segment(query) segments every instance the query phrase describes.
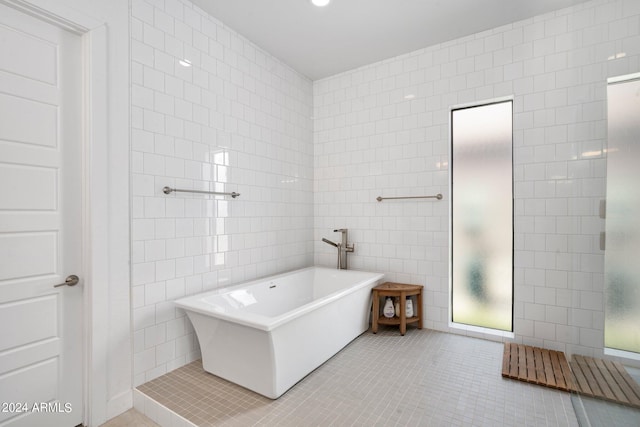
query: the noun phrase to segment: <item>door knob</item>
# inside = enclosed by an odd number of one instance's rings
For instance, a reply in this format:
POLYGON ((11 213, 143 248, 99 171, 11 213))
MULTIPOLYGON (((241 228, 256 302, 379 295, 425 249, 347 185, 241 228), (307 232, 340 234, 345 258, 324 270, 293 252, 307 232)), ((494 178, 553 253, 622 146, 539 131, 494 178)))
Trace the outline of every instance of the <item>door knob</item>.
POLYGON ((65 280, 65 282, 53 286, 55 288, 63 286, 75 286, 79 281, 79 277, 75 275, 69 275, 65 280))

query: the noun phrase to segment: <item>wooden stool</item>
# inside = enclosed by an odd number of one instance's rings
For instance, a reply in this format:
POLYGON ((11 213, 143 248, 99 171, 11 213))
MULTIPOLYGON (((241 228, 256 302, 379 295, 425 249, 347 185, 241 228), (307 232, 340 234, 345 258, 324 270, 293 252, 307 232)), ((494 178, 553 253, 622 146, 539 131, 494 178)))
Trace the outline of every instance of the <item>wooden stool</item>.
POLYGON ((406 332, 406 324, 417 322, 418 329, 422 329, 423 325, 422 301, 423 289, 423 285, 415 285, 387 282, 373 288, 372 332, 377 334, 378 324, 393 325, 399 325, 401 335, 404 336, 406 332), (380 298, 386 297, 399 297, 399 317, 387 318, 380 314, 380 298), (417 295, 417 309, 414 309, 414 317, 406 318, 406 296, 417 295))

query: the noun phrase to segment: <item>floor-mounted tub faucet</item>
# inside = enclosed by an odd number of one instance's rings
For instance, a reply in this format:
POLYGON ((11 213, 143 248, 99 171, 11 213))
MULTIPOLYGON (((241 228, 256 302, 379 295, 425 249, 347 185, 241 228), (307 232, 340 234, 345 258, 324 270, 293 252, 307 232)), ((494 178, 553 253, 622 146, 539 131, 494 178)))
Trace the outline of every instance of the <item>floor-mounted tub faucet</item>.
POLYGON ((322 241, 333 246, 337 248, 337 269, 348 269, 347 260, 347 252, 354 252, 355 246, 354 244, 348 245, 348 229, 337 229, 333 232, 341 232, 342 236, 341 243, 336 243, 325 238, 322 238, 322 241))
POLYGON ((339 261, 340 267, 337 268, 345 269, 349 268, 348 267, 347 258, 347 253, 354 252, 355 244, 348 244, 348 229, 344 228, 342 229, 337 229, 333 232, 340 232, 342 237, 341 240, 341 251, 339 248, 339 261))

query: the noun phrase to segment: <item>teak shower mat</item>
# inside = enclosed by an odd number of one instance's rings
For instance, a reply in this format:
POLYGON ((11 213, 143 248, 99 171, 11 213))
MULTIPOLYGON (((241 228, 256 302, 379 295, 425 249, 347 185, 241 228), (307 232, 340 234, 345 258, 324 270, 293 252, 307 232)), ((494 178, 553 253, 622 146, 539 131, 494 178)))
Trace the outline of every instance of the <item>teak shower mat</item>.
POLYGON ((574 375, 577 392, 584 395, 598 398, 640 408, 640 387, 628 373, 620 363, 607 360, 597 359, 582 356, 574 355, 570 364, 572 371, 574 375))
POLYGON ((505 343, 504 346, 502 376, 510 378, 542 385, 562 390, 569 391, 573 389, 573 382, 571 372, 564 353, 535 347, 512 343, 505 343))
POLYGON ((505 343, 503 357, 502 376, 571 392, 575 391, 584 395, 640 408, 640 388, 620 363, 576 355, 573 356, 572 363, 568 363, 563 352, 555 351, 513 343, 505 343))

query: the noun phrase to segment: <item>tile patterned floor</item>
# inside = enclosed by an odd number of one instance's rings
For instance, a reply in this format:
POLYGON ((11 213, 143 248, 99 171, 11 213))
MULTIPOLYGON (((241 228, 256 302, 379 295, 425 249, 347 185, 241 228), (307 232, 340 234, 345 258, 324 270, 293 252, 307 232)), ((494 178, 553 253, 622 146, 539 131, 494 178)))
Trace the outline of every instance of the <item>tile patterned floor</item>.
POLYGON ((608 426, 623 427, 636 427, 640 426, 640 409, 634 408, 611 402, 592 398, 585 396, 580 396, 581 401, 577 402, 574 400, 579 397, 573 394, 574 403, 580 405, 577 410, 582 412, 578 417, 580 425, 596 427, 597 426, 610 427, 608 426))
POLYGON ((469 426, 578 426, 569 393, 501 378, 502 344, 478 339, 426 330, 410 329, 403 338, 394 328, 386 328, 377 334, 365 333, 275 401, 266 398, 204 372, 199 361, 178 369, 141 386, 138 390, 198 426, 469 426))
POLYGON ((158 424, 157 424, 147 417, 134 409, 130 409, 124 413, 114 418, 106 423, 101 425, 100 427, 129 427, 133 426, 138 427, 158 427, 158 424))

